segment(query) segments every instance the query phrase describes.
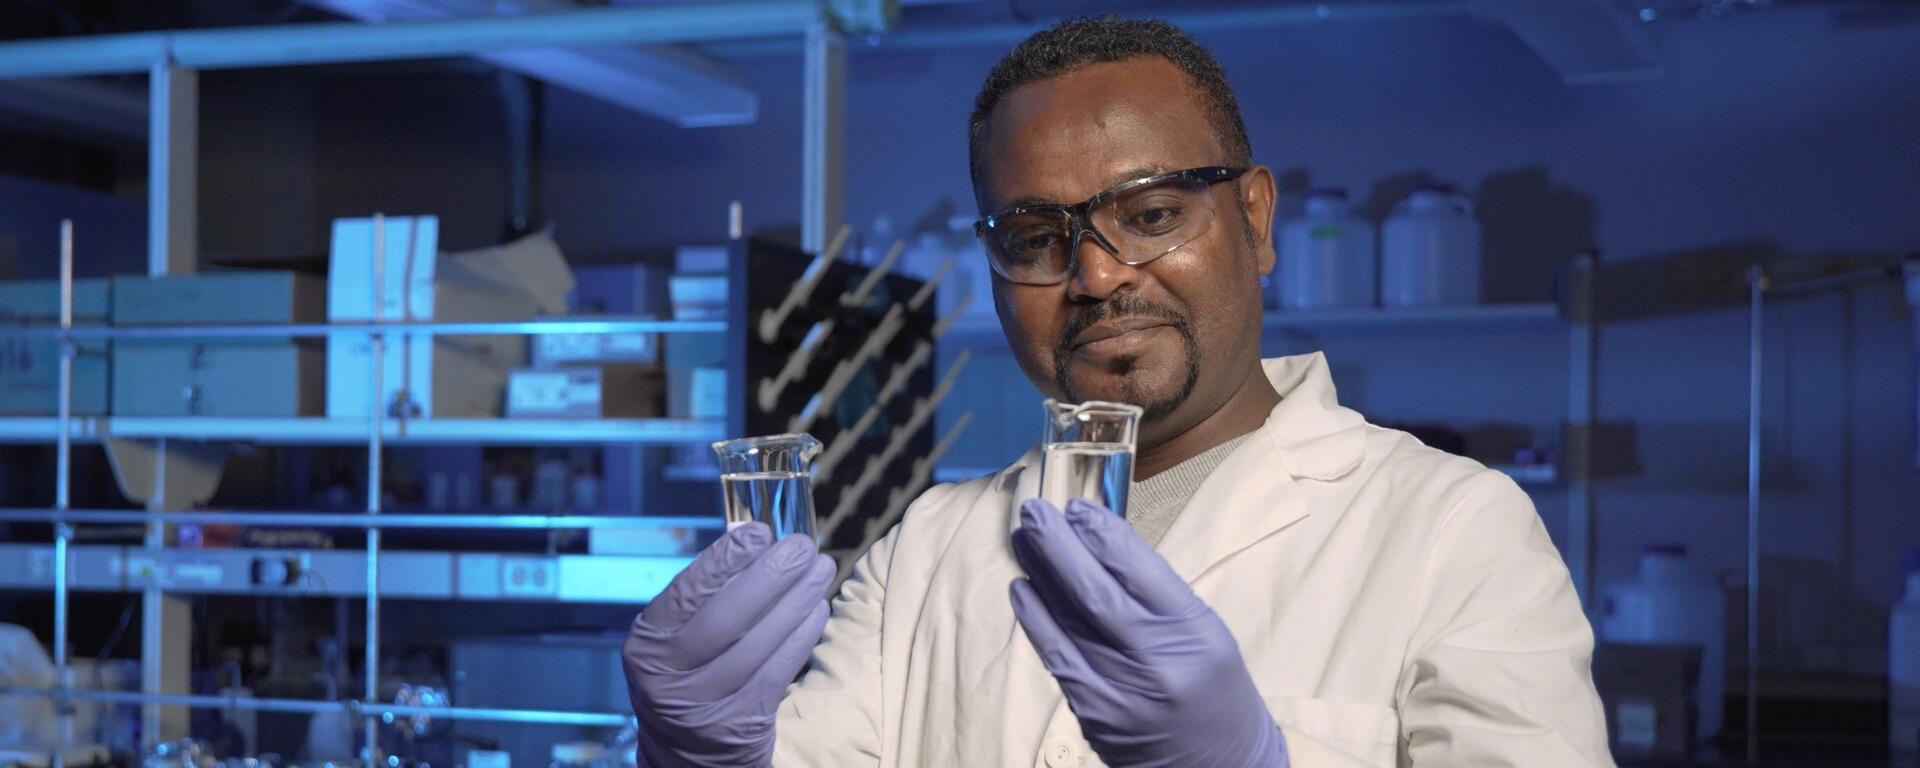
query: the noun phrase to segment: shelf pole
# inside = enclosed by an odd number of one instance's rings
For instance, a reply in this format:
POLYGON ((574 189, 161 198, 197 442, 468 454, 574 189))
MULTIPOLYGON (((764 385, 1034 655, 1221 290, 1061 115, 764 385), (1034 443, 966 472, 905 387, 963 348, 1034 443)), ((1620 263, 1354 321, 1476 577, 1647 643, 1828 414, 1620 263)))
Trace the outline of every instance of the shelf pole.
POLYGON ((1762 377, 1763 365, 1763 307, 1770 280, 1763 266, 1758 264, 1750 268, 1748 275, 1750 296, 1749 338, 1750 342, 1747 479, 1747 584, 1745 716, 1745 758, 1750 765, 1758 761, 1758 704, 1759 698, 1761 574, 1760 550, 1762 377))
POLYGON ((845 128, 844 92, 846 83, 844 37, 824 15, 808 25, 804 42, 803 87, 802 249, 810 253, 823 253, 830 235, 840 229, 842 215, 842 187, 845 128))
POLYGON ((1570 322, 1568 420, 1564 461, 1569 484, 1567 505, 1568 533, 1567 553, 1569 570, 1582 603, 1591 611, 1595 530, 1592 477, 1594 473, 1593 434, 1597 413, 1595 398, 1599 322, 1597 302, 1598 258, 1596 253, 1589 251, 1577 256, 1573 264, 1568 318, 1570 322))
MULTIPOLYGON (((57 693, 53 702, 58 734, 51 762, 53 768, 65 768, 65 753, 72 743, 73 707, 70 699, 72 677, 69 665, 70 582, 69 584, 71 526, 63 521, 54 525, 54 605, 53 650, 57 693)), ((55 509, 63 514, 70 508, 72 384, 73 341, 64 339, 59 343, 55 509)), ((73 222, 69 219, 60 221, 59 231, 60 307, 60 327, 64 331, 72 327, 73 275, 73 222)))
MULTIPOLYGON (((385 366, 385 334, 377 330, 371 334, 371 392, 369 397, 367 498, 366 511, 370 517, 381 513, 384 398, 383 373, 385 366)), ((363 701, 371 702, 380 701, 378 683, 380 648, 380 630, 379 593, 381 529, 369 526, 366 533, 366 575, 364 680, 363 701)), ((373 305, 375 318, 384 317, 385 245, 385 214, 375 213, 373 217, 373 305)), ((374 712, 363 712, 364 766, 374 766, 380 758, 377 740, 379 720, 374 712)))

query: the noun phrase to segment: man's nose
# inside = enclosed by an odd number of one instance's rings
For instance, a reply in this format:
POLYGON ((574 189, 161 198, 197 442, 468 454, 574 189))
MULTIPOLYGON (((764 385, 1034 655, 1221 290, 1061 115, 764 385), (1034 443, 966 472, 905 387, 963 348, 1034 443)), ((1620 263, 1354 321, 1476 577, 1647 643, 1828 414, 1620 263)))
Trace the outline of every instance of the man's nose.
POLYGON ((1077 302, 1102 302, 1117 293, 1136 288, 1140 275, 1139 268, 1125 263, 1113 252, 1107 249, 1107 240, 1093 229, 1083 229, 1074 242, 1075 253, 1074 266, 1068 281, 1068 298, 1077 302))

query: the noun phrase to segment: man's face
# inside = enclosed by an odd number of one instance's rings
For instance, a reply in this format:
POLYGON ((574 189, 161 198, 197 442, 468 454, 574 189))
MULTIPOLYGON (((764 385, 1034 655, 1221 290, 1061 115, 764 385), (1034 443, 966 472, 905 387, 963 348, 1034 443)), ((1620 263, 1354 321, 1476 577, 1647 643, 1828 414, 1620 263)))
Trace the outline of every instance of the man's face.
MULTIPOLYGON (((1230 181, 1212 185, 1206 193, 1214 214, 1209 228, 1194 240, 1144 265, 1128 266, 1087 237, 1074 244, 1076 265, 1062 284, 1040 286, 1012 283, 995 275, 994 303, 1013 353, 1031 382, 1049 396, 1069 401, 1106 400, 1134 403, 1148 410, 1142 441, 1152 442, 1183 431, 1224 405, 1258 363, 1260 304, 1258 277, 1272 269, 1271 226, 1273 190, 1270 172, 1259 166, 1240 178, 1241 196, 1230 181)), ((1020 200, 1075 204, 1120 183, 1149 175, 1227 163, 1207 114, 1205 96, 1175 64, 1156 57, 1138 57, 1118 62, 1097 64, 1013 90, 994 108, 982 132, 979 198, 984 213, 994 213, 1020 200)))

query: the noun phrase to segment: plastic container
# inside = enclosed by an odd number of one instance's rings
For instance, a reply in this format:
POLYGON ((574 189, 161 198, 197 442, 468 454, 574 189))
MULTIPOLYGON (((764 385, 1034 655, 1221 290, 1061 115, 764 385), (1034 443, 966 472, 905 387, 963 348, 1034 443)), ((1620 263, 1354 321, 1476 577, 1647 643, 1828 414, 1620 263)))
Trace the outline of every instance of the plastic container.
POLYGON ((1727 611, 1725 591, 1716 583, 1694 573, 1688 562, 1684 545, 1649 545, 1643 549, 1638 577, 1607 589, 1602 606, 1602 636, 1608 643, 1696 644, 1702 647, 1700 678, 1696 687, 1696 740, 1709 740, 1721 729, 1725 695, 1725 655, 1727 640, 1727 611))
POLYGON ((1469 198, 1444 185, 1429 185, 1420 187, 1397 206, 1382 227, 1380 301, 1384 306, 1399 307, 1479 304, 1481 297, 1481 231, 1469 198))
POLYGON ((1275 306, 1289 310, 1376 306, 1377 302, 1375 233, 1371 223, 1351 213, 1346 192, 1336 189, 1320 189, 1307 192, 1301 216, 1281 223, 1278 253, 1278 273, 1275 279, 1275 306))
POLYGON ((1900 764, 1910 764, 1920 756, 1920 546, 1908 551, 1904 559, 1905 583, 1905 596, 1894 605, 1890 615, 1888 657, 1889 701, 1889 743, 1900 764))
POLYGON ((595 768, 605 756, 605 747, 597 742, 583 741, 554 743, 550 749, 551 760, 549 768, 595 768))
POLYGON ((555 456, 550 456, 539 462, 535 470, 530 503, 532 507, 544 510, 557 510, 567 507, 568 492, 572 474, 571 466, 562 458, 555 456))

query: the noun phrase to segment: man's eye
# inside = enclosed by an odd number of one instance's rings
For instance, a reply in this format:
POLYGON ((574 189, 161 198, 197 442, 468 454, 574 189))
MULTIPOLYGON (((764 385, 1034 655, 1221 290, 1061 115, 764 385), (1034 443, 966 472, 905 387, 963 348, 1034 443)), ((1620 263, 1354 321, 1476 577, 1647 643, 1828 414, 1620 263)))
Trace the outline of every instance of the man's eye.
POLYGON ((1017 242, 1015 250, 1035 255, 1044 253, 1055 247, 1059 240, 1059 234, 1051 232, 1043 232, 1026 235, 1017 242))
POLYGON ((1129 227, 1140 232, 1150 234, 1160 234, 1179 226, 1183 213, 1182 209, 1175 207, 1155 207, 1136 212, 1128 220, 1129 227))

